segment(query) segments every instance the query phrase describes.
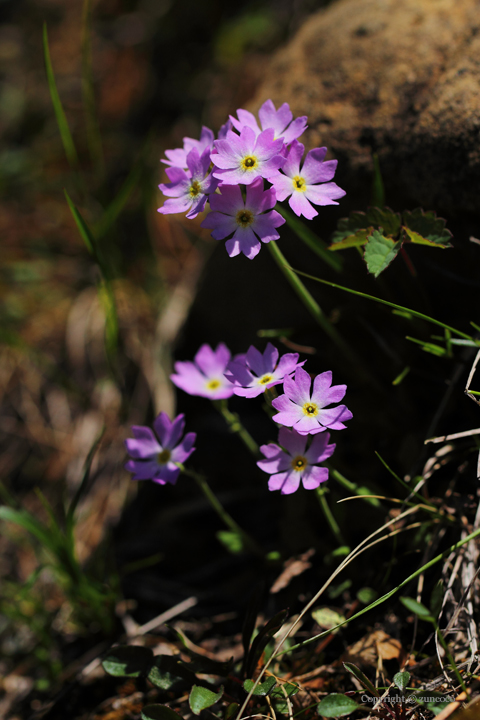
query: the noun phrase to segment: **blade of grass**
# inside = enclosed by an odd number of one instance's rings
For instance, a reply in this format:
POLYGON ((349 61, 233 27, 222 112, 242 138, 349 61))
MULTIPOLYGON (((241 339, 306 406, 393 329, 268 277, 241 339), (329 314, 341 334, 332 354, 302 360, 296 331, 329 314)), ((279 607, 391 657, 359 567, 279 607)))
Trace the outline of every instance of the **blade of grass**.
POLYGON ((144 157, 142 152, 141 157, 133 167, 129 174, 122 185, 117 195, 107 207, 104 212, 100 220, 97 224, 95 230, 95 234, 98 239, 102 238, 111 228, 122 211, 124 207, 138 183, 142 174, 144 157))
POLYGON ((92 65, 91 46, 91 4, 90 0, 84 0, 82 11, 81 38, 82 92, 87 134, 87 140, 91 159, 97 178, 101 180, 104 176, 105 172, 105 167, 103 150, 101 137, 96 110, 92 65))
POLYGON ((433 503, 409 487, 408 484, 395 473, 377 451, 374 452, 382 464, 388 471, 396 481, 400 483, 404 489, 406 489, 410 497, 415 497, 423 504, 429 505, 431 507, 435 507, 433 503))
POLYGON ((448 330, 465 339, 474 341, 476 346, 480 347, 480 341, 465 333, 434 318, 414 310, 410 309, 380 298, 340 285, 292 268, 288 266, 291 272, 295 274, 335 288, 343 291, 352 294, 395 308, 403 313, 407 313, 419 318, 425 320, 448 330))
POLYGON ((36 537, 43 546, 51 549, 52 542, 48 529, 26 510, 15 510, 6 506, 0 506, 0 520, 13 523, 21 527, 36 537))
POLYGON ((71 527, 73 530, 73 519, 76 508, 85 490, 90 474, 91 466, 96 452, 106 430, 105 424, 102 428, 100 433, 92 445, 85 461, 83 473, 81 481, 66 513, 66 521, 67 533, 69 533, 71 527))
POLYGON ((43 24, 43 42, 44 58, 48 85, 53 106, 63 145, 67 159, 72 169, 77 170, 79 163, 78 156, 68 123, 58 92, 50 56, 46 23, 43 24))
POLYGON ((331 253, 328 249, 328 244, 322 240, 313 232, 293 213, 284 207, 277 206, 277 209, 286 221, 287 225, 291 228, 301 241, 315 253, 325 262, 338 272, 341 272, 343 265, 343 260, 339 255, 331 253))

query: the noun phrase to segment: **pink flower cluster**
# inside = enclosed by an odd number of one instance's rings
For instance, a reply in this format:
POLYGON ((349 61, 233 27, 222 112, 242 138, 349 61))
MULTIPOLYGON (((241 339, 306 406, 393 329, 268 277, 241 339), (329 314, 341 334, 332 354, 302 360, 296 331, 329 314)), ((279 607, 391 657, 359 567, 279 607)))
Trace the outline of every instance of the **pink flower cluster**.
POLYGON ((333 204, 346 193, 332 181, 337 165, 337 160, 325 161, 326 147, 309 150, 303 163, 304 145, 297 140, 307 127, 307 117, 294 118, 287 102, 277 110, 271 100, 267 100, 259 110, 260 127, 253 114, 243 109, 237 109, 237 118, 233 117, 221 128, 217 140, 209 128, 203 127, 199 141, 185 136, 183 147, 166 151, 166 172, 171 182, 158 186, 168 199, 158 211, 165 214, 186 212, 187 218, 194 218, 205 209, 207 200, 212 211, 200 224, 211 231, 216 240, 226 240, 227 253, 232 257, 242 253, 252 260, 258 253, 262 242, 267 243, 280 237, 276 229, 286 221, 274 208, 277 202, 289 199, 289 205, 296 214, 311 219, 319 213, 312 205, 324 206, 333 204), (265 189, 265 180, 271 185, 265 189))

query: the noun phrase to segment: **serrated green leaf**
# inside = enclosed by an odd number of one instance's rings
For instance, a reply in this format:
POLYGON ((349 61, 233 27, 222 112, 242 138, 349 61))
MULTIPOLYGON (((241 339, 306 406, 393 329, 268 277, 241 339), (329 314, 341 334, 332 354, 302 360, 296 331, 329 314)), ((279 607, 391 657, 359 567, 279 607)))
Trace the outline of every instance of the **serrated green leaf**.
POLYGON ((152 704, 144 707, 141 712, 141 720, 182 720, 182 717, 173 710, 165 705, 157 704, 152 704))
POLYGON ((215 704, 222 696, 224 691, 223 686, 220 687, 219 692, 216 693, 204 687, 194 685, 191 690, 189 697, 189 704, 190 708, 195 715, 199 715, 201 711, 215 704))
POLYGON ((327 607, 314 609, 311 613, 311 615, 315 621, 321 628, 325 629, 329 629, 334 627, 345 620, 345 616, 337 611, 327 607))
POLYGON ((116 677, 133 677, 146 676, 149 672, 153 664, 154 660, 153 652, 148 648, 137 646, 121 646, 110 649, 107 656, 101 663, 106 673, 116 677))
POLYGON ((352 698, 342 694, 335 693, 325 697, 318 705, 317 708, 319 715, 329 718, 333 718, 342 717, 350 714, 360 707, 352 698))
POLYGON ((432 622, 433 618, 429 609, 427 608, 421 603, 412 598, 408 597, 400 597, 400 600, 405 607, 411 612, 418 616, 421 619, 432 622))
POLYGON ((434 242, 423 237, 417 233, 406 227, 404 227, 405 232, 410 241, 415 244, 419 244, 444 249, 450 245, 448 244, 443 244, 434 242))
POLYGON ((412 231, 422 238, 435 244, 448 245, 453 234, 445 227, 446 221, 442 218, 437 217, 433 211, 424 212, 420 207, 412 211, 405 211, 403 214, 403 223, 408 234, 408 230, 412 231))
POLYGON ((410 680, 411 674, 406 671, 397 673, 394 677, 393 681, 400 691, 404 693, 408 686, 410 680))
POLYGON ((357 230, 353 235, 350 235, 341 240, 337 242, 334 241, 328 248, 330 251, 334 251, 348 249, 352 247, 360 247, 366 244, 368 237, 373 231, 373 227, 369 227, 369 228, 357 230))
MULTIPOLYGON (((257 685, 255 689, 252 694, 256 696, 264 696, 268 695, 275 685, 276 681, 274 677, 270 676, 265 680, 257 685)), ((250 693, 254 687, 255 681, 250 679, 246 679, 243 684, 243 686, 247 693, 250 693)))
POLYGON ((381 231, 375 230, 369 237, 365 247, 364 258, 367 265, 368 271, 376 277, 391 263, 398 253, 401 247, 402 242, 395 242, 391 239, 384 236, 381 231))
POLYGON ((366 217, 370 225, 377 229, 383 228, 383 235, 396 237, 401 229, 401 218, 399 214, 394 212, 389 208, 371 207, 367 209, 366 217))
POLYGON ((356 211, 351 213, 348 218, 341 218, 338 222, 336 231, 332 234, 332 243, 337 243, 355 234, 358 230, 364 229, 368 229, 371 225, 365 213, 363 212, 356 211))

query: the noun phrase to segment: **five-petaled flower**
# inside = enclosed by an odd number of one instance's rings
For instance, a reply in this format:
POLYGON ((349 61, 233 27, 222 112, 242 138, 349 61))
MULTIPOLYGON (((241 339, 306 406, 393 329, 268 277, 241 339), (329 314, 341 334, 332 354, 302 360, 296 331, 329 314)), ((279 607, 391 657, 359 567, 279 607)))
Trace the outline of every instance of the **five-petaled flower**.
POLYGON ((352 418, 352 414, 345 405, 327 408, 330 404, 339 402, 344 396, 346 391, 346 385, 332 386, 332 372, 328 371, 316 376, 313 383, 313 391, 311 392, 311 377, 302 367, 296 369, 294 378, 286 377, 284 381, 284 394, 272 400, 272 406, 279 411, 272 419, 279 424, 294 428, 298 432, 303 435, 320 433, 327 429, 338 430, 345 428, 344 422, 352 418))
POLYGON ((166 173, 172 182, 158 185, 160 189, 168 198, 158 212, 165 214, 187 212, 186 218, 194 218, 204 209, 208 194, 214 192, 219 182, 208 171, 210 164, 210 150, 206 149, 201 156, 195 147, 189 153, 187 157, 188 172, 179 167, 170 167, 166 169, 166 173))
POLYGON ((229 363, 227 367, 226 377, 234 384, 234 391, 235 395, 251 398, 259 395, 267 389, 282 382, 286 375, 292 374, 296 368, 304 364, 298 362, 299 353, 288 353, 282 356, 278 362, 279 351, 269 342, 263 354, 252 345, 241 360, 236 358, 229 363))
POLYGON ((145 480, 150 479, 159 484, 175 484, 181 470, 176 463, 184 463, 195 450, 193 446, 196 438, 196 433, 189 433, 181 440, 185 426, 184 415, 180 414, 172 422, 166 413, 162 412, 158 415, 153 424, 157 437, 149 427, 141 426, 131 426, 134 438, 125 440, 127 451, 131 458, 124 467, 130 472, 134 473, 133 480, 145 480))
POLYGON ((308 437, 286 428, 280 428, 278 438, 278 444, 272 443, 259 447, 265 459, 258 461, 257 465, 265 472, 271 475, 268 483, 269 491, 280 490, 282 494, 290 494, 295 492, 299 487, 301 481, 305 490, 314 489, 328 479, 328 469, 324 467, 319 467, 319 464, 329 458, 335 450, 335 444, 329 444, 330 434, 326 433, 313 437, 307 449, 307 443, 308 437))
POLYGON ((260 252, 261 245, 259 238, 264 244, 279 238, 276 228, 285 222, 284 218, 276 211, 272 209, 276 202, 275 192, 272 188, 263 191, 263 180, 260 178, 246 187, 246 200, 243 199, 242 193, 238 185, 221 185, 221 194, 212 194, 209 199, 210 205, 213 211, 202 221, 201 226, 206 228, 213 229, 212 235, 214 239, 221 240, 233 235, 226 243, 227 251, 231 258, 242 252, 251 260, 260 252))
POLYGON ((178 167, 183 169, 187 168, 187 156, 194 147, 201 156, 207 148, 211 151, 213 149, 214 135, 211 129, 205 126, 202 126, 201 135, 199 140, 187 137, 182 138, 184 143, 183 148, 178 148, 170 150, 166 150, 165 153, 168 159, 160 161, 165 164, 178 167))
POLYGON ((227 399, 233 395, 234 386, 223 376, 231 357, 231 353, 224 344, 220 342, 215 351, 207 344, 203 344, 195 355, 193 362, 187 361, 177 361, 174 365, 175 373, 169 376, 175 385, 191 395, 205 397, 212 400, 227 399))
POLYGON ((307 116, 298 117, 293 121, 293 115, 288 104, 284 102, 277 111, 274 104, 270 99, 263 103, 258 112, 261 128, 261 130, 254 115, 248 111, 243 109, 238 109, 237 114, 238 120, 230 115, 231 124, 240 132, 244 126, 248 126, 254 131, 257 136, 262 132, 270 128, 274 129, 274 139, 282 139, 287 146, 307 129, 307 116))
POLYGON ((270 178, 278 173, 278 169, 284 165, 285 157, 281 153, 284 144, 282 139, 274 140, 274 130, 270 128, 262 132, 257 136, 251 127, 243 126, 239 135, 230 130, 226 134, 225 139, 221 139, 214 142, 216 152, 211 154, 211 159, 215 166, 213 176, 226 185, 250 184, 259 177, 270 178))
POLYGON ((311 219, 318 214, 312 204, 324 206, 333 204, 337 204, 336 199, 343 197, 346 193, 335 182, 329 182, 334 176, 337 165, 337 160, 324 161, 327 148, 316 148, 308 152, 301 170, 300 164, 304 151, 304 145, 295 139, 289 150, 282 170, 283 174, 279 173, 271 179, 278 201, 284 201, 289 197, 289 205, 296 214, 311 219))

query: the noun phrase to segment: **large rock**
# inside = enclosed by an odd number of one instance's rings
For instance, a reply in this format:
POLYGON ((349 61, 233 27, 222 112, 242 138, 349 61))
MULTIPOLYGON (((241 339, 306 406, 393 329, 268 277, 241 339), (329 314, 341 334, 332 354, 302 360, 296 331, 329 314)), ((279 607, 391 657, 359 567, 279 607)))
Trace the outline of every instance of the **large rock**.
POLYGON ((393 204, 396 199, 451 213, 465 210, 479 213, 480 168, 480 4, 477 0, 340 0, 310 17, 290 43, 276 54, 255 99, 256 107, 270 96, 276 104, 288 101, 296 115, 308 114, 310 129, 305 137, 307 146, 326 145, 341 162, 339 169, 347 190, 361 189, 372 166, 372 151, 377 151, 390 193, 387 199, 393 204))

